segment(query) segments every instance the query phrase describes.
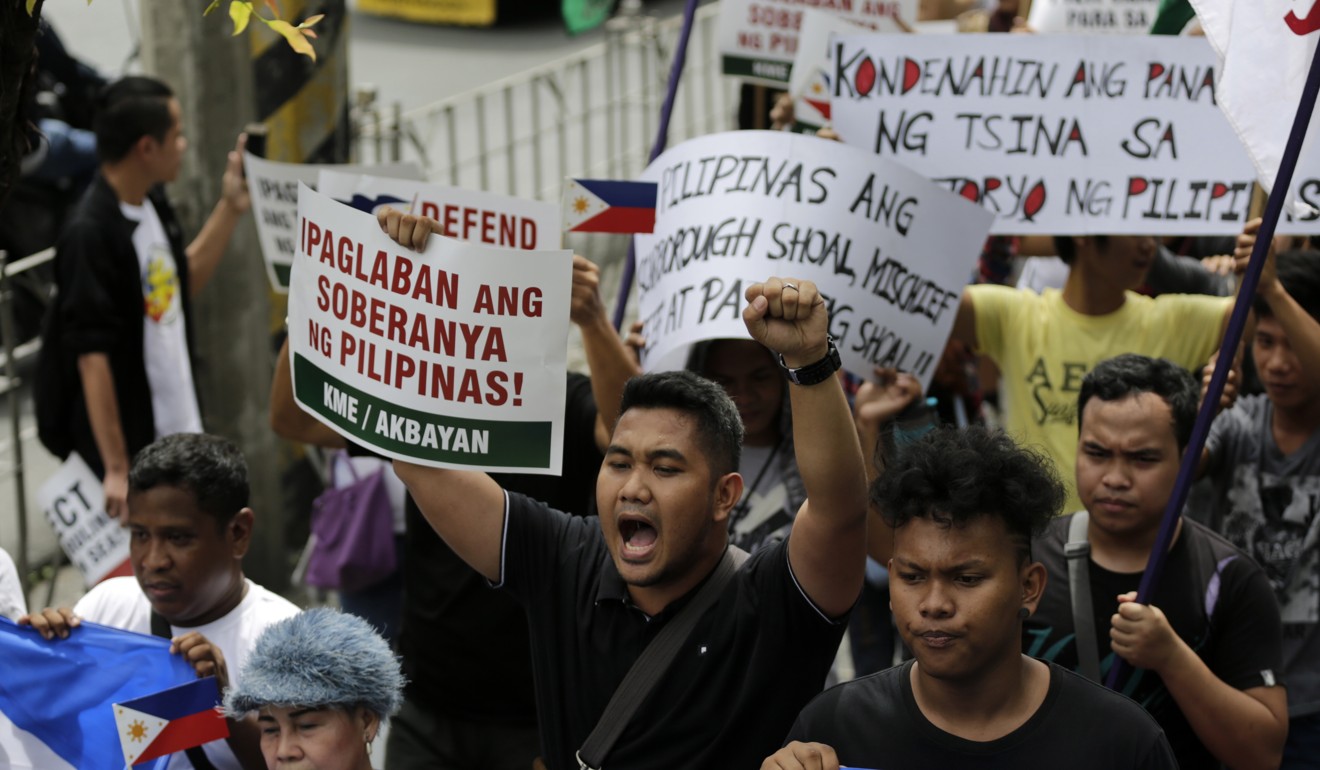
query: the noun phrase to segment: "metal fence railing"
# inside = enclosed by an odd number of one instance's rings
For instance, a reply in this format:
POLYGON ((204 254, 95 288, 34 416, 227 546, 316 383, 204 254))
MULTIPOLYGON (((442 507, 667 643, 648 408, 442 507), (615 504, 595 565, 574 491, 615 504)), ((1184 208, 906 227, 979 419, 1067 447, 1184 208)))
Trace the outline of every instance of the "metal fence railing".
POLYGON ((24 403, 29 390, 19 375, 19 366, 29 364, 40 350, 40 337, 20 341, 14 312, 15 286, 30 281, 29 294, 43 296, 47 287, 45 280, 36 277, 38 270, 54 261, 55 249, 49 248, 10 263, 5 252, 0 250, 0 338, 0 393, 4 398, 9 431, 7 436, 0 436, 0 465, 6 485, 12 485, 13 515, 6 522, 14 527, 13 533, 3 539, 15 544, 13 556, 24 595, 28 593, 34 562, 49 567, 59 564, 60 552, 51 538, 42 538, 44 547, 39 555, 33 553, 28 476, 28 462, 35 457, 50 459, 37 440, 35 424, 24 428, 24 403))
MULTIPOLYGON (((368 98, 358 101, 357 159, 382 162, 405 160, 419 161, 432 182, 544 200, 557 200, 564 177, 633 179, 644 169, 655 135, 674 49, 682 23, 681 16, 665 20, 623 12, 607 23, 606 41, 568 57, 451 98, 386 117, 368 98)), ((720 74, 716 21, 718 4, 701 6, 695 16, 686 65, 671 118, 669 143, 733 127, 738 85, 720 74)))

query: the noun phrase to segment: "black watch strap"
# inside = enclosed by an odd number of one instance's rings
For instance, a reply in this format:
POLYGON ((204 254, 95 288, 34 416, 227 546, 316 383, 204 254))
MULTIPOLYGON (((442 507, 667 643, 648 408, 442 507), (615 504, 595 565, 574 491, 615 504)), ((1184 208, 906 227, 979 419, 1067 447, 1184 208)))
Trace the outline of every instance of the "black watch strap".
POLYGON ((805 386, 818 384, 828 379, 842 367, 840 355, 832 338, 827 336, 828 348, 824 357, 816 362, 795 369, 788 367, 782 355, 778 355, 778 361, 791 383, 805 386))

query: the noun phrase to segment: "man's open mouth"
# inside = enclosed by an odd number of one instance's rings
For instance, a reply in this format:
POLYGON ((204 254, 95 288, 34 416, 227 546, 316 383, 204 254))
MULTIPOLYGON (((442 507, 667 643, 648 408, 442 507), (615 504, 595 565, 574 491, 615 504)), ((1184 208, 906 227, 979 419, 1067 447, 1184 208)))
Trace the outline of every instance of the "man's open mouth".
POLYGON ((658 538, 658 532, 651 524, 642 519, 628 517, 620 519, 618 526, 621 539, 623 543, 623 554, 625 558, 633 559, 646 556, 653 550, 658 538))

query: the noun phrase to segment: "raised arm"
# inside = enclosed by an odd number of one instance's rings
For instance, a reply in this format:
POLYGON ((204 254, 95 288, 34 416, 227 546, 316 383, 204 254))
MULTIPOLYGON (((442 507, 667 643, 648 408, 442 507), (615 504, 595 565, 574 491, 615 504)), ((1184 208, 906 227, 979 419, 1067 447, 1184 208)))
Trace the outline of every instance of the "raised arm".
POLYGON ((603 451, 607 446, 616 421, 624 387, 630 378, 641 373, 637 359, 630 353, 610 321, 599 291, 600 272, 598 267, 585 257, 574 255, 572 288, 571 319, 579 328, 591 379, 592 391, 597 408, 595 435, 597 447, 603 451))
MULTIPOLYGON (((789 559, 794 575, 811 601, 830 617, 843 616, 853 605, 861 589, 866 553, 866 478, 860 446, 847 401, 836 377, 830 376, 813 385, 789 385, 796 459, 808 496, 797 515, 789 539, 789 559)), ((810 281, 772 278, 745 290, 748 303, 742 317, 752 337, 780 356, 791 370, 825 360, 832 344, 827 334, 828 316, 823 298, 810 281)))
POLYGON ((1287 337, 1288 345, 1296 357, 1302 373, 1310 377, 1320 376, 1320 323, 1312 316, 1289 294, 1278 277, 1275 253, 1271 250, 1258 287, 1257 296, 1267 302, 1271 313, 1287 337))
MULTIPOLYGON (((881 454, 880 439, 883 429, 921 395, 920 381, 912 375, 876 366, 874 371, 875 379, 862 384, 854 398, 853 411, 865 465, 868 488, 883 471, 883 458, 881 454)), ((893 528, 884 522, 881 512, 872 505, 868 505, 867 544, 867 555, 882 565, 887 564, 892 555, 893 543, 893 528)))
POLYGON ((405 484, 421 512, 436 532, 462 560, 493 583, 500 580, 505 514, 505 495, 503 489, 486 473, 442 469, 416 465, 395 459, 393 466, 397 475, 405 484))
POLYGON ((343 448, 347 445, 343 437, 301 408, 294 399, 291 374, 289 345, 287 337, 278 355, 271 387, 269 410, 269 419, 272 430, 283 439, 329 448, 343 448))
MULTIPOLYGON (((486 473, 435 468, 394 460, 394 470, 406 486, 427 521, 452 550, 472 568, 493 582, 500 581, 506 503, 503 489, 486 473)), ((431 233, 441 231, 437 222, 429 218, 409 214, 387 207, 377 213, 378 222, 384 232, 401 245, 419 251, 424 249, 431 233)))
POLYGON ((246 134, 239 134, 234 150, 228 153, 226 169, 223 176, 221 196, 201 230, 186 248, 189 272, 189 293, 194 296, 209 282, 226 250, 239 219, 250 207, 250 200, 246 181, 243 177, 242 158, 247 139, 246 134))

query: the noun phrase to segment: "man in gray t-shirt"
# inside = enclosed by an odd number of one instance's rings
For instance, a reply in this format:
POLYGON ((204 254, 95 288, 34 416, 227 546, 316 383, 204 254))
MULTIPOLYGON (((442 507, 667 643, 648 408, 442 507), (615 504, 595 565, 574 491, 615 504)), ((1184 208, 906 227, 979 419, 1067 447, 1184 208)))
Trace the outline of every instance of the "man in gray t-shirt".
POLYGON ((1263 568, 1277 595, 1283 626, 1284 677, 1288 684, 1290 728, 1282 768, 1309 766, 1320 753, 1320 514, 1320 375, 1320 253, 1295 252, 1278 256, 1277 275, 1267 264, 1255 303, 1258 324, 1250 347, 1266 393, 1242 398, 1214 421, 1202 459, 1202 469, 1215 488, 1210 525, 1247 553, 1263 568))

